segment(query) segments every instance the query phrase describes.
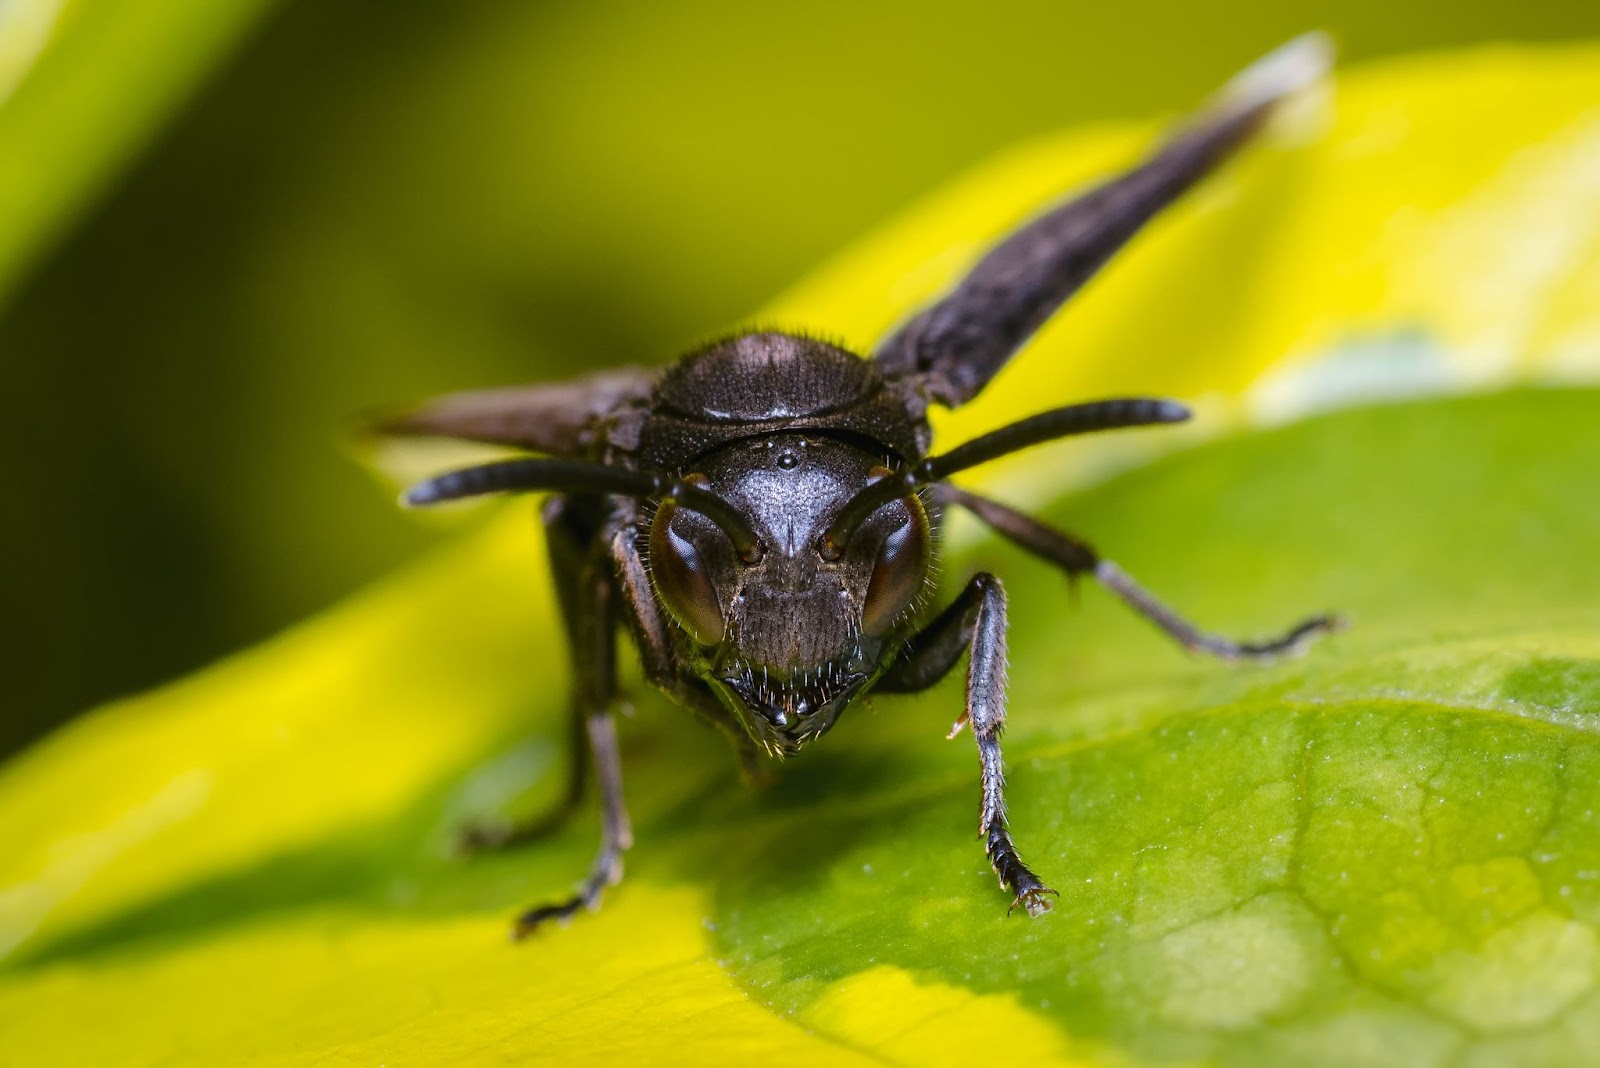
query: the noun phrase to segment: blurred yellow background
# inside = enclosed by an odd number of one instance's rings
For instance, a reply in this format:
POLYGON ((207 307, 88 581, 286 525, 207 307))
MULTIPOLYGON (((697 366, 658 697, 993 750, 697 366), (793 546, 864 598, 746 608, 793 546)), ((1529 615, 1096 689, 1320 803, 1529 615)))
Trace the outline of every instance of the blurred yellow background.
POLYGON ((0 223, 27 237, 1 234, 0 482, 6 495, 0 550, 7 562, 0 754, 97 701, 173 677, 316 610, 442 536, 396 513, 391 496, 342 451, 341 438, 356 412, 449 389, 554 376, 599 363, 658 362, 741 317, 834 249, 977 160, 1030 135, 1099 118, 1177 114, 1268 47, 1313 26, 1334 33, 1346 64, 1397 52, 1484 41, 1565 39, 1600 34, 1600 6, 1566 1, 1309 4, 833 3, 759 7, 722 0, 675 4, 234 0, 169 6, 193 33, 103 31, 101 51, 54 56, 51 35, 87 34, 107 4, 12 4, 0 17, 1 68, 28 38, 16 12, 42 12, 43 58, 0 106, 0 154, 38 165, 38 188, 0 177, 0 223), (43 82, 54 60, 75 60, 77 77, 43 82), (98 125, 88 101, 99 92, 115 117, 98 125))

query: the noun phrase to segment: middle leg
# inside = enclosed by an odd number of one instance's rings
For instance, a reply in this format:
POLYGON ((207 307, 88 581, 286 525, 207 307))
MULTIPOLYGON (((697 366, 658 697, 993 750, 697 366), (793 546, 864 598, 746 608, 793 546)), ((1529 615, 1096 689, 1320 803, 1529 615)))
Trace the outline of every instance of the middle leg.
MULTIPOLYGON (((562 578, 557 582, 571 645, 573 668, 572 720, 577 752, 591 757, 602 800, 602 840, 588 875, 569 898, 526 910, 514 924, 513 936, 520 939, 550 919, 566 920, 582 908, 598 908, 604 889, 617 883, 622 875, 622 853, 632 845, 632 833, 624 802, 621 765, 614 715, 618 696, 616 674, 617 591, 606 548, 594 526, 573 527, 573 532, 589 535, 581 553, 565 556, 558 550, 575 548, 581 543, 551 541, 553 559, 562 578)), ((569 798, 581 792, 581 771, 574 767, 569 798)), ((569 521, 580 523, 584 517, 575 507, 569 521)), ((551 522, 552 534, 559 525, 551 522)))
POLYGON ((1299 653, 1315 637, 1341 629, 1344 620, 1337 616, 1324 614, 1307 618, 1277 637, 1257 642, 1239 641, 1204 632, 1151 594, 1113 562, 1103 559, 1087 544, 995 501, 944 483, 935 490, 941 501, 962 506, 1003 537, 1032 554, 1059 567, 1071 580, 1090 573, 1105 587, 1188 650, 1210 654, 1224 660, 1262 660, 1299 653))
MULTIPOLYGON (((596 524, 575 501, 565 496, 551 496, 539 508, 551 574, 567 642, 575 687, 594 689, 593 683, 583 681, 585 672, 605 671, 600 659, 581 646, 595 641, 595 636, 585 629, 586 598, 583 586, 587 552, 596 535, 596 524)), ((458 832, 456 847, 459 852, 469 854, 507 849, 543 838, 561 828, 581 803, 585 790, 591 754, 583 693, 575 693, 567 714, 566 782, 557 800, 545 811, 530 818, 510 820, 504 818, 471 822, 458 832)))

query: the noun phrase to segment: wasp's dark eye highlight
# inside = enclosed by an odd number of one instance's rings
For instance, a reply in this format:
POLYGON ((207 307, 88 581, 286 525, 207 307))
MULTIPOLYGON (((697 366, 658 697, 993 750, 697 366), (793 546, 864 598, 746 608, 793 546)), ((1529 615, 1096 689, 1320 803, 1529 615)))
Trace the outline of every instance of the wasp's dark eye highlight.
POLYGON ((681 625, 702 645, 711 646, 721 641, 725 626, 716 589, 710 577, 705 559, 692 542, 672 529, 672 507, 665 504, 653 523, 650 536, 651 573, 661 600, 681 625))
POLYGON ((888 632, 896 619, 914 599, 926 580, 931 556, 931 535, 926 515, 919 501, 913 497, 904 502, 909 514, 906 520, 892 531, 879 548, 863 606, 863 630, 869 634, 880 635, 888 632))

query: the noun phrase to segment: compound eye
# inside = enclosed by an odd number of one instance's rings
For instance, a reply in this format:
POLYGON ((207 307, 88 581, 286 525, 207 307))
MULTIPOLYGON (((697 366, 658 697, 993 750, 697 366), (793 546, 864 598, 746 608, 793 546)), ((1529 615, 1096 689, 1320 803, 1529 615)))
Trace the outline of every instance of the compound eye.
POLYGON ((910 515, 886 537, 878 550, 863 607, 863 630, 876 637, 886 634, 899 616, 913 600, 926 582, 931 558, 931 535, 925 513, 917 497, 908 497, 901 503, 910 515))
POLYGON ((650 533, 650 568, 658 596, 678 622, 703 646, 714 646, 722 640, 725 626, 716 589, 711 579, 705 559, 693 543, 673 530, 671 521, 676 508, 669 502, 664 502, 657 514, 650 533))

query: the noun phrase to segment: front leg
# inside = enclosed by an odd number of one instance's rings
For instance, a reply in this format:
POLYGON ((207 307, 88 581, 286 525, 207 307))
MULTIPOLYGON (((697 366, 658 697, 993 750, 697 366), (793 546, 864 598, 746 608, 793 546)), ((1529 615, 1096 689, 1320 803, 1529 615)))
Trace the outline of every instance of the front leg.
POLYGON ((646 679, 674 701, 690 709, 725 736, 734 748, 742 776, 747 783, 764 785, 771 777, 748 733, 704 685, 685 676, 673 652, 671 624, 656 598, 638 543, 638 518, 631 503, 618 520, 621 525, 610 538, 610 555, 628 610, 628 617, 646 679))
POLYGON ((1055 895, 1021 859, 1009 833, 1004 796, 1004 773, 1000 739, 1005 723, 1005 686, 1007 611, 1005 592, 998 578, 982 572, 972 578, 960 596, 909 643, 908 655, 880 680, 877 689, 889 692, 914 692, 930 687, 947 673, 965 651, 969 654, 965 709, 949 734, 953 738, 964 724, 970 724, 980 755, 982 789, 979 834, 985 841, 987 856, 1003 887, 1015 895, 1010 908, 1023 907, 1033 917, 1050 909, 1049 895, 1055 895))

